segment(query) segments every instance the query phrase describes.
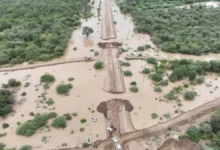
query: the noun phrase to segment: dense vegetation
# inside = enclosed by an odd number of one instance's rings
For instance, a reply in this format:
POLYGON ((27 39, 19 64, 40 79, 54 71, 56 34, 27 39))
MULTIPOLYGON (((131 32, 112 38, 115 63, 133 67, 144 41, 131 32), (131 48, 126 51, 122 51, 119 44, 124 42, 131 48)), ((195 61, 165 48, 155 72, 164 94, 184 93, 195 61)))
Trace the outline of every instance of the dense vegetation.
POLYGON ((56 91, 60 94, 68 94, 70 89, 73 87, 72 84, 68 83, 70 84, 60 84, 56 87, 56 91))
POLYGON ((50 83, 55 81, 55 77, 54 76, 47 73, 47 74, 42 75, 40 79, 40 82, 43 82, 50 83))
POLYGON ((134 19, 134 22, 136 26, 135 30, 138 32, 151 34, 154 43, 160 47, 164 51, 174 53, 178 52, 181 53, 195 55, 199 55, 206 54, 210 52, 215 53, 220 53, 220 44, 219 40, 220 36, 219 32, 217 32, 220 28, 219 22, 220 20, 220 13, 219 8, 211 8, 203 6, 193 6, 189 9, 174 8, 174 6, 181 5, 185 3, 191 3, 206 0, 177 0, 173 1, 163 0, 149 0, 151 1, 141 0, 136 1, 134 0, 128 0, 123 3, 119 4, 121 9, 125 13, 131 13, 134 19), (167 9, 158 9, 160 8, 169 8, 167 9))
POLYGON ((0 116, 4 116, 3 117, 7 115, 13 111, 13 109, 11 105, 14 103, 14 97, 12 93, 8 90, 4 89, 0 89, 0 116))
POLYGON ((56 128, 65 128, 66 126, 66 119, 64 117, 60 116, 60 117, 55 118, 52 123, 51 126, 52 126, 56 128))
POLYGON ((91 16, 90 9, 92 8, 88 4, 89 0, 82 0, 78 1, 74 0, 67 0, 63 1, 55 0, 12 0, 9 1, 5 0, 1 0, 0 10, 0 65, 9 63, 14 64, 21 63, 25 61, 46 61, 58 57, 63 54, 70 36, 72 32, 76 27, 80 25, 80 18, 84 17, 91 16))
POLYGON ((208 146, 204 145, 204 147, 202 144, 203 149, 206 150, 219 150, 220 148, 220 128, 219 124, 220 118, 220 110, 217 110, 211 117, 210 121, 207 121, 202 123, 198 126, 193 125, 188 128, 185 135, 183 135, 179 136, 180 139, 185 138, 189 138, 195 142, 199 142, 201 138, 201 140, 207 140, 210 142, 208 146))
POLYGON ((167 67, 172 70, 172 72, 169 77, 170 81, 174 82, 178 80, 182 80, 183 78, 188 77, 191 81, 195 79, 197 80, 195 82, 199 84, 203 83, 204 81, 204 77, 199 77, 196 79, 196 76, 199 75, 205 75, 209 72, 220 73, 220 61, 218 60, 212 60, 208 62, 206 61, 196 61, 189 59, 180 59, 182 60, 177 60, 169 61, 169 63, 167 67))
POLYGON ((94 64, 94 68, 98 70, 98 69, 102 69, 104 65, 103 62, 99 61, 94 64))
POLYGON ((33 136, 31 135, 35 134, 36 130, 46 125, 49 119, 51 119, 55 117, 56 117, 56 113, 52 112, 48 114, 42 114, 44 115, 38 114, 36 115, 33 120, 27 120, 29 121, 22 123, 24 124, 19 125, 16 131, 16 134, 24 136, 33 136))

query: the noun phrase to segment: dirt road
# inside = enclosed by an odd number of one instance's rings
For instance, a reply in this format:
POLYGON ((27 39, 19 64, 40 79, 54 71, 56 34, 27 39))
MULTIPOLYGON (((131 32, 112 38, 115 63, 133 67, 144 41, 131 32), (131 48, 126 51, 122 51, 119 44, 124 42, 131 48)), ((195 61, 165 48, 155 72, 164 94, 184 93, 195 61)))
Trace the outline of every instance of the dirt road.
POLYGON ((90 61, 98 60, 98 58, 91 58, 89 59, 84 57, 82 58, 75 58, 68 60, 59 61, 55 62, 47 62, 36 64, 29 65, 25 66, 18 66, 7 68, 0 68, 0 72, 4 72, 15 71, 20 70, 33 69, 41 67, 50 66, 52 66, 62 64, 77 62, 81 62, 90 61))
POLYGON ((102 12, 101 25, 101 39, 105 40, 112 39, 118 38, 117 37, 116 32, 113 21, 112 11, 108 0, 105 0, 103 6, 102 12))
POLYGON ((118 61, 119 53, 119 49, 116 47, 110 47, 110 45, 107 47, 102 49, 101 57, 103 62, 104 62, 105 75, 104 79, 103 90, 108 92, 115 93, 121 93, 125 92, 125 88, 124 81, 121 69, 121 64, 119 60, 118 61))

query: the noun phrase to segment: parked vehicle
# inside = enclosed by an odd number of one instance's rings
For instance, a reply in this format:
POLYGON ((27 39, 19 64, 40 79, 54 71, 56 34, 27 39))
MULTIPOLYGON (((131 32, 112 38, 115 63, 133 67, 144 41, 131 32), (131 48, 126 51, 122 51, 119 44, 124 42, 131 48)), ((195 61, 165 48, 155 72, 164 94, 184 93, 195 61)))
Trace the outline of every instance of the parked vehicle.
POLYGON ((112 132, 113 130, 114 129, 109 126, 106 127, 107 131, 108 131, 112 132))
POLYGON ((112 137, 112 139, 116 144, 118 141, 119 140, 115 137, 112 137))
POLYGON ((94 122, 97 122, 97 118, 93 117, 91 117, 90 120, 94 122))
POLYGON ((115 143, 116 150, 122 150, 121 145, 119 143, 115 143))
POLYGON ((92 143, 92 139, 90 137, 86 138, 86 140, 87 144, 91 144, 92 143))

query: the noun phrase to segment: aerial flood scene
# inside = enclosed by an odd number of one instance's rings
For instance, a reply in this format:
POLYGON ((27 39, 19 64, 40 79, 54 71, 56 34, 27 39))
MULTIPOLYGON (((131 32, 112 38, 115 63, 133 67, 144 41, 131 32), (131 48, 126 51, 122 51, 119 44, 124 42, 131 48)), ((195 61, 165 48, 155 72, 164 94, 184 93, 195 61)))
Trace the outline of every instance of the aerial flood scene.
POLYGON ((196 0, 9 0, 0 0, 0 150, 137 150, 220 150, 220 1, 196 0))

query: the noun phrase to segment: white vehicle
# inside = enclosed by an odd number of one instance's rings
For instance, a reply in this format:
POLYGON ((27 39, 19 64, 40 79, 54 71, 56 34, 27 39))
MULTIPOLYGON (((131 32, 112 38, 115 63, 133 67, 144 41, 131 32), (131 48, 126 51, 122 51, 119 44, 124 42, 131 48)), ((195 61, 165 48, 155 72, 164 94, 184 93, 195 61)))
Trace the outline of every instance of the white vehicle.
POLYGON ((115 143, 116 150, 122 150, 121 145, 119 143, 115 143))
POLYGON ((107 128, 107 132, 108 131, 112 132, 113 130, 111 127, 107 126, 106 130, 107 128))
POLYGON ((91 117, 90 120, 94 122, 97 122, 97 118, 93 117, 91 117))
POLYGON ((118 141, 119 140, 115 137, 113 137, 112 139, 116 144, 118 141))
POLYGON ((90 137, 86 138, 86 140, 87 144, 91 144, 92 143, 92 139, 90 137))

